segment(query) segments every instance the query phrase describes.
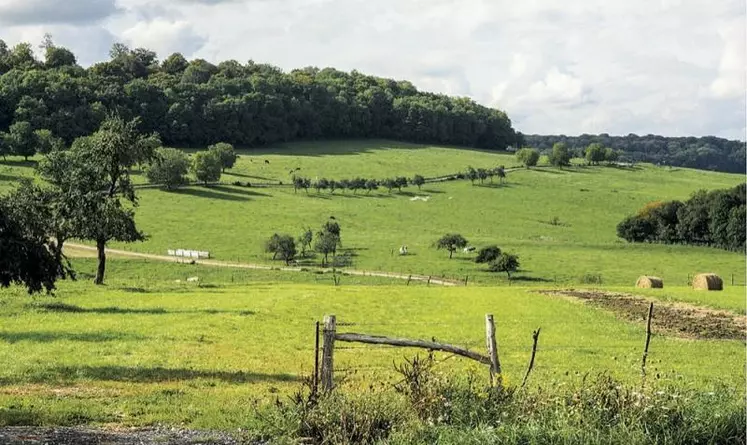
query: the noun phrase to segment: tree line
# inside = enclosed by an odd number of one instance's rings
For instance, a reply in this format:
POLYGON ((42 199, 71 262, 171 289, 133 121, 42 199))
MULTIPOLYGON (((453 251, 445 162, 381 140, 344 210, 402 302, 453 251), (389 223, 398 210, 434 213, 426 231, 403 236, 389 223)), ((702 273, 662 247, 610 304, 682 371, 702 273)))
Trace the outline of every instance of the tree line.
POLYGON ((34 131, 46 130, 65 144, 71 144, 76 138, 93 133, 111 112, 127 120, 139 117, 138 130, 143 133, 158 132, 165 145, 198 147, 223 142, 250 147, 300 139, 374 137, 425 143, 447 144, 501 150, 517 143, 517 134, 505 112, 480 105, 470 99, 418 91, 411 83, 328 68, 308 67, 285 72, 276 67, 251 61, 243 64, 231 59, 215 65, 203 59, 188 60, 177 52, 160 61, 155 52, 142 48, 131 49, 121 43, 113 44, 109 59, 86 68, 79 67, 72 51, 56 45, 48 36, 43 43, 44 59, 38 61, 29 43, 22 43, 10 48, 0 39, 0 131, 9 142, 0 145, 13 154, 32 155, 34 145, 14 142, 18 136, 30 140, 34 131))
POLYGON ((582 151, 592 144, 596 143, 620 151, 620 159, 629 162, 648 162, 656 164, 738 173, 746 173, 745 152, 745 142, 711 136, 699 137, 669 137, 654 135, 639 136, 634 134, 623 136, 612 136, 605 133, 597 135, 583 134, 579 136, 551 135, 519 135, 523 146, 532 147, 548 153, 556 143, 562 143, 577 153, 578 157, 583 157, 582 151))
POLYGON ((735 251, 745 252, 745 225, 746 217, 745 206, 747 189, 744 182, 738 186, 731 189, 709 191, 701 190, 695 193, 687 201, 658 201, 647 204, 637 214, 628 217, 618 224, 617 229, 618 236, 630 242, 655 242, 669 244, 685 244, 709 246, 735 251))

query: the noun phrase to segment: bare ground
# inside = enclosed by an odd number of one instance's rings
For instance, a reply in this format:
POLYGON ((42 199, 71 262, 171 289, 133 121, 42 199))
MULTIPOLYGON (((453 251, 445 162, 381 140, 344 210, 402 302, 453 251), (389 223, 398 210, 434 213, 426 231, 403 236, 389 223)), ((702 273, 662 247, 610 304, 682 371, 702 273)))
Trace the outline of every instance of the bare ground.
POLYGON ((83 427, 5 427, 0 429, 0 443, 10 445, 78 445, 82 444, 91 445, 223 445, 233 445, 255 443, 243 441, 237 436, 222 432, 187 430, 172 428, 128 429, 99 429, 83 427))
POLYGON ((645 322, 647 317, 649 304, 654 302, 654 311, 652 321, 653 330, 680 337, 700 339, 724 339, 745 340, 747 322, 747 318, 728 312, 680 303, 673 304, 625 293, 608 292, 596 290, 570 290, 543 290, 538 292, 548 295, 568 297, 611 311, 619 317, 626 320, 636 322, 645 322))

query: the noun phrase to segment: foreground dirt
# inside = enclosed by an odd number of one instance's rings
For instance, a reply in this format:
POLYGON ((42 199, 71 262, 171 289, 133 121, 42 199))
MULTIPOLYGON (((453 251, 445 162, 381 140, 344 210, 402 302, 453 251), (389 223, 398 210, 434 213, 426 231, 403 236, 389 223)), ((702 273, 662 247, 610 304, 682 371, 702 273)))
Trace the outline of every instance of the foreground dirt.
POLYGON ((0 429, 0 443, 10 445, 30 445, 34 444, 55 445, 135 445, 229 445, 248 444, 253 442, 244 442, 228 433, 173 429, 169 428, 157 429, 136 429, 108 430, 78 427, 5 427, 0 429))
POLYGON ((745 340, 747 319, 726 311, 722 311, 681 303, 673 304, 647 299, 643 297, 629 294, 591 290, 572 290, 543 290, 539 292, 544 294, 578 299, 592 305, 612 311, 619 317, 629 321, 640 322, 646 322, 650 302, 654 302, 654 314, 652 320, 653 330, 687 338, 706 339, 728 339, 745 340))

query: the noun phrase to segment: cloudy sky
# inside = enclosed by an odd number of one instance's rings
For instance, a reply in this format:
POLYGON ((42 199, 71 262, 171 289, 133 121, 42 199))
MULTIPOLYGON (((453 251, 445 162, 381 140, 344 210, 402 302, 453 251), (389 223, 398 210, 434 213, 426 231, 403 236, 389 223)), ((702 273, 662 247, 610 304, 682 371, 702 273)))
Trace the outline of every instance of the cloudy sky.
POLYGON ((744 0, 474 0, 0 0, 0 37, 10 44, 26 41, 36 44, 50 31, 56 43, 74 50, 83 66, 106 58, 111 43, 118 41, 155 50, 163 58, 175 51, 216 62, 227 59, 272 63, 286 70, 304 66, 333 67, 411 81, 420 89, 470 97, 483 104, 506 110, 517 129, 526 133, 556 134, 607 133, 613 134, 714 135, 745 140, 746 40, 744 0))

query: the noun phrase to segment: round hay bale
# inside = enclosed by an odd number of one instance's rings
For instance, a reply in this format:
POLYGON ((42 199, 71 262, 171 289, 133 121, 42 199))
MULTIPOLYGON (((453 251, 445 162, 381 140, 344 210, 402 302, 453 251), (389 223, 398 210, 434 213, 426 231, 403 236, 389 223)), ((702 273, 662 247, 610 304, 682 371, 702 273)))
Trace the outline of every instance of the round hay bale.
POLYGON ((636 286, 638 288, 663 288, 663 281, 661 278, 653 276, 642 276, 637 279, 636 286))
POLYGON ((718 275, 711 273, 696 274, 693 280, 693 288, 698 290, 719 291, 723 290, 723 281, 718 275))

